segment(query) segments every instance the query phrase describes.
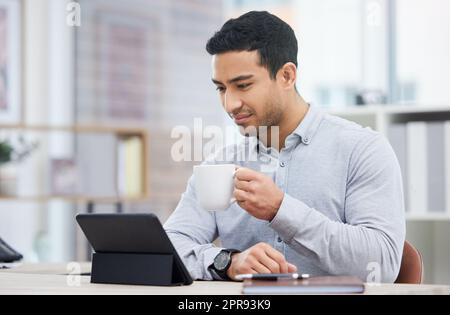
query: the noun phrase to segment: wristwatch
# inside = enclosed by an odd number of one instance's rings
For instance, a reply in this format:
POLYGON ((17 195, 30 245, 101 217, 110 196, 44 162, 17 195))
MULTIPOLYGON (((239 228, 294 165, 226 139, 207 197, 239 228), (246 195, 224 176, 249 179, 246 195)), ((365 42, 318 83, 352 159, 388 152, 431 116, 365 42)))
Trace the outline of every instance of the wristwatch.
POLYGON ((225 249, 221 251, 220 251, 218 255, 214 258, 214 263, 210 266, 210 270, 223 280, 232 280, 228 277, 227 272, 228 270, 231 265, 232 260, 231 258, 232 254, 236 253, 240 253, 240 251, 235 249, 225 249))

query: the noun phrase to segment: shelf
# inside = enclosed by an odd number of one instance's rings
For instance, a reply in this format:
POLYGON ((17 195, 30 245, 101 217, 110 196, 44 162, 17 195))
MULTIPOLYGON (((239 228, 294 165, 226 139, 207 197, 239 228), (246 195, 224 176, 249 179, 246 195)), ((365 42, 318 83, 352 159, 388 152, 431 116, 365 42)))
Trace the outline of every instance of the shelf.
POLYGON ((135 197, 100 197, 78 196, 0 196, 0 201, 7 201, 30 202, 41 202, 43 203, 58 200, 77 203, 86 203, 90 202, 99 203, 107 203, 130 202, 137 202, 135 203, 144 202, 149 202, 149 196, 135 197))
POLYGON ((418 214, 413 214, 407 213, 406 216, 406 220, 409 221, 450 221, 450 213, 438 213, 418 214))
POLYGON ((82 134, 114 134, 119 141, 130 138, 139 137, 142 148, 140 163, 143 171, 142 173, 142 193, 137 197, 103 197, 87 196, 83 195, 79 196, 56 195, 32 196, 0 196, 0 201, 39 202, 48 202, 54 200, 61 200, 69 202, 91 202, 106 203, 129 202, 143 202, 149 200, 148 193, 148 165, 149 153, 148 144, 149 138, 147 129, 136 127, 122 127, 90 125, 54 125, 0 124, 0 130, 47 133, 58 132, 73 134, 74 136, 82 134))
POLYGON ((349 116, 385 114, 412 114, 431 113, 446 112, 450 112, 450 105, 429 106, 419 105, 371 105, 357 106, 349 106, 342 108, 335 108, 337 109, 329 108, 325 109, 331 114, 338 115, 338 116, 342 115, 349 116))
POLYGON ((130 128, 107 126, 83 125, 60 126, 42 125, 25 125, 21 124, 17 125, 0 125, 0 129, 19 130, 25 130, 41 132, 58 132, 89 133, 113 133, 125 135, 147 135, 147 130, 142 128, 130 128))

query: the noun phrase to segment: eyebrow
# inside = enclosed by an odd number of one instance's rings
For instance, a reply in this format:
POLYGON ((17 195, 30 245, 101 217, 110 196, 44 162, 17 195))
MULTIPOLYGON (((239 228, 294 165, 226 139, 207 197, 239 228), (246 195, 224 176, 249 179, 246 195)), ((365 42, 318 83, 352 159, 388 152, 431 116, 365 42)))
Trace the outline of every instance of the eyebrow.
MULTIPOLYGON (((245 80, 252 78, 255 75, 243 75, 236 77, 228 81, 227 83, 230 84, 245 80)), ((212 79, 212 82, 217 85, 223 85, 223 83, 214 79, 212 79)))

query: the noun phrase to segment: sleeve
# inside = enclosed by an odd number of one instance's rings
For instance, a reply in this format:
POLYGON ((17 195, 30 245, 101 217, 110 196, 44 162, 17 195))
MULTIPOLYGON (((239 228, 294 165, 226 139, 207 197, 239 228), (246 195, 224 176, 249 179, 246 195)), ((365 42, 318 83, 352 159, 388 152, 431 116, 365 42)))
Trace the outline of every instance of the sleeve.
POLYGON ((216 239, 218 235, 215 217, 214 213, 203 210, 198 207, 195 193, 194 176, 192 176, 188 182, 186 191, 182 195, 181 199, 175 210, 164 225, 166 231, 174 246, 193 278, 196 279, 211 280, 218 277, 212 275, 208 268, 213 262, 215 257, 222 249, 215 246, 212 242, 216 239))
POLYGON ((368 280, 374 267, 378 269, 379 279, 374 280, 378 282, 394 282, 399 272, 405 236, 405 226, 403 192, 400 168, 395 155, 390 145, 385 138, 377 134, 369 139, 365 137, 356 144, 350 157, 346 184, 345 213, 345 223, 331 220, 316 209, 310 207, 301 201, 286 194, 277 214, 270 224, 295 251, 310 258, 321 268, 331 274, 342 275, 355 275, 364 281, 368 280))

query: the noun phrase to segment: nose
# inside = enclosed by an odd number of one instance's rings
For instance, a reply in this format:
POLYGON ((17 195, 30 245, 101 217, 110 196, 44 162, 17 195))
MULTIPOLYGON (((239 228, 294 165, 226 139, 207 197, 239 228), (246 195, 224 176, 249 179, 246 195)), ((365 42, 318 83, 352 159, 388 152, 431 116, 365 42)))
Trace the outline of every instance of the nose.
POLYGON ((224 107, 228 114, 232 114, 242 107, 242 100, 238 97, 232 93, 227 91, 225 94, 224 99, 224 107))

